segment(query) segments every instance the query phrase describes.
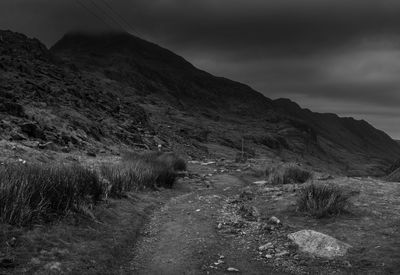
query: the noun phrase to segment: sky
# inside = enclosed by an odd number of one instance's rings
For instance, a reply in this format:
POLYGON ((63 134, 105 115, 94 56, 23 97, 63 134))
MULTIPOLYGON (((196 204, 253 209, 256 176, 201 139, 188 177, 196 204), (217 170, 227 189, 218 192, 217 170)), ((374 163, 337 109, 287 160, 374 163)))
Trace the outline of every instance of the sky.
POLYGON ((49 47, 69 31, 86 30, 101 30, 111 28, 123 29, 167 48, 179 54, 199 68, 219 76, 223 76, 249 85, 269 98, 289 98, 303 107, 319 112, 331 112, 366 120, 379 129, 383 130, 395 139, 400 139, 400 56, 400 1, 388 0, 134 0, 0 0, 0 29, 11 29, 39 39, 49 47))

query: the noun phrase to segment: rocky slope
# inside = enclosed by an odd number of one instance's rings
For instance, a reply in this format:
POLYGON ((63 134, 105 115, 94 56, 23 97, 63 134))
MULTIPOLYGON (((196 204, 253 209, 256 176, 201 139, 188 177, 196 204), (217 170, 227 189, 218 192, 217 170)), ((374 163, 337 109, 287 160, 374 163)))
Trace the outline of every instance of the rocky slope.
POLYGON ((296 104, 287 99, 271 100, 243 84, 209 74, 196 68, 184 59, 165 49, 129 34, 121 33, 85 34, 81 33, 67 34, 48 51, 38 40, 29 39, 22 35, 7 31, 0 31, 0 117, 1 138, 43 146, 52 141, 53 150, 89 149, 94 150, 113 150, 121 145, 154 148, 157 144, 192 155, 203 156, 210 154, 218 155, 218 150, 229 150, 239 152, 243 146, 246 156, 256 155, 304 162, 317 167, 350 174, 381 174, 400 154, 400 146, 384 133, 374 128, 366 122, 329 114, 318 114, 301 108, 296 104))

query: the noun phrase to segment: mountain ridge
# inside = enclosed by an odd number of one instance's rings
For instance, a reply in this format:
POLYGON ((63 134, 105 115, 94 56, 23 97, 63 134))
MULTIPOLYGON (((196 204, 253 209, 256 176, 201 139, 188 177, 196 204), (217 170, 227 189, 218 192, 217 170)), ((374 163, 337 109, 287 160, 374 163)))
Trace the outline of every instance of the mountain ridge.
MULTIPOLYGON (((161 140, 168 148, 185 151, 190 155, 195 150, 196 154, 213 153, 216 144, 239 152, 245 140, 244 150, 249 157, 259 155, 303 162, 348 174, 381 174, 400 154, 400 146, 387 135, 364 121, 350 118, 341 118, 334 114, 314 113, 287 99, 271 100, 248 86, 222 77, 217 77, 198 69, 183 58, 155 44, 128 34, 115 33, 95 34, 74 33, 66 35, 44 53, 50 57, 44 60, 34 58, 22 60, 25 53, 19 53, 22 65, 29 67, 33 63, 41 63, 34 66, 51 72, 59 70, 61 77, 51 74, 44 79, 51 85, 61 87, 66 100, 60 102, 61 107, 76 101, 77 105, 70 107, 76 114, 71 118, 62 118, 63 123, 73 124, 73 132, 80 132, 81 147, 105 144, 111 145, 118 141, 128 145, 141 144, 153 149, 161 140), (96 123, 97 138, 93 139, 91 119, 104 119, 96 123), (92 110, 85 110, 79 100, 88 100, 92 110), (126 126, 126 121, 140 116, 141 128, 134 121, 126 126), (77 124, 75 116, 82 116, 81 121, 77 124), (113 132, 112 128, 119 128, 118 134, 113 132), (125 136, 135 136, 127 141, 125 136)), ((24 80, 13 76, 22 73, 8 52, 3 50, 0 54, 4 60, 13 64, 12 71, 15 75, 7 78, 17 85, 24 80)), ((31 71, 21 77, 36 83, 42 78, 31 71)), ((16 103, 25 106, 33 105, 15 98, 16 103)), ((37 97, 32 96, 33 103, 39 101, 37 97)), ((52 142, 59 143, 59 138, 53 138, 52 142)))

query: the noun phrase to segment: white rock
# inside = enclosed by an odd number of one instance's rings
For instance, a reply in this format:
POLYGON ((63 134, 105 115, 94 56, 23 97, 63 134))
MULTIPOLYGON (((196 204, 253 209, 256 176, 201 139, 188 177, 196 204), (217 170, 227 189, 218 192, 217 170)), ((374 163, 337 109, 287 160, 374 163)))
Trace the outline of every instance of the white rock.
POLYGON ((230 272, 239 272, 239 270, 235 268, 231 267, 227 268, 227 271, 230 272))
POLYGON ((259 249, 259 251, 263 251, 269 249, 269 248, 273 248, 275 246, 271 243, 266 243, 268 244, 265 244, 261 246, 257 249, 259 249))
POLYGON ((287 251, 283 251, 274 255, 277 257, 281 257, 289 254, 289 252, 287 251))
POLYGON ((346 255, 347 252, 351 245, 340 241, 332 237, 316 231, 310 230, 302 230, 297 232, 289 234, 288 238, 298 245, 299 249, 303 252, 306 252, 316 256, 325 258, 329 258, 329 259, 346 255))
POLYGON ((252 183, 256 184, 260 184, 261 185, 266 184, 269 182, 264 180, 263 180, 261 181, 256 181, 252 183))
POLYGON ((268 220, 272 223, 277 224, 281 224, 281 222, 277 217, 273 216, 268 220))
POLYGON ((61 272, 61 263, 59 262, 49 262, 49 263, 45 265, 45 269, 55 272, 61 272))

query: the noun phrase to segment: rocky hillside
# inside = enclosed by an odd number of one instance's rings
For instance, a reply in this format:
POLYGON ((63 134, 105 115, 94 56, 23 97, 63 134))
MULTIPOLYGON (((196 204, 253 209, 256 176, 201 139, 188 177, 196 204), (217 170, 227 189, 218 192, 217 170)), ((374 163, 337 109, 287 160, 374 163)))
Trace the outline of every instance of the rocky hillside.
POLYGON ((301 108, 296 104, 287 99, 271 100, 245 85, 201 71, 182 58, 170 51, 131 35, 123 33, 106 33, 94 35, 79 33, 67 34, 48 51, 39 41, 8 31, 0 31, 0 52, 0 116, 1 138, 29 143, 33 146, 43 146, 51 142, 53 150, 72 150, 83 149, 112 151, 122 145, 153 149, 157 144, 192 155, 203 156, 210 154, 217 156, 219 150, 238 152, 244 147, 245 156, 271 157, 286 160, 295 160, 325 169, 352 174, 381 174, 400 154, 400 146, 384 133, 374 128, 366 122, 347 118, 340 118, 333 114, 318 114, 301 108))

